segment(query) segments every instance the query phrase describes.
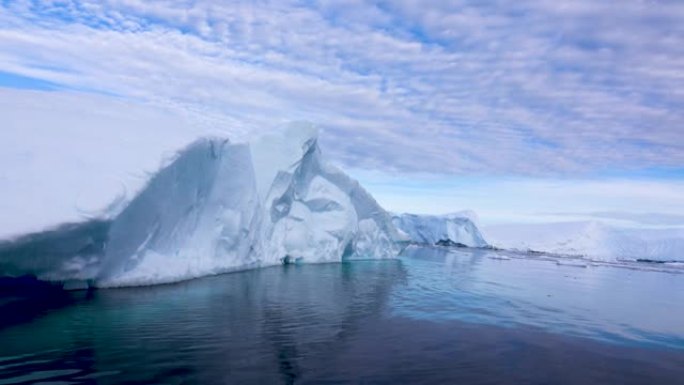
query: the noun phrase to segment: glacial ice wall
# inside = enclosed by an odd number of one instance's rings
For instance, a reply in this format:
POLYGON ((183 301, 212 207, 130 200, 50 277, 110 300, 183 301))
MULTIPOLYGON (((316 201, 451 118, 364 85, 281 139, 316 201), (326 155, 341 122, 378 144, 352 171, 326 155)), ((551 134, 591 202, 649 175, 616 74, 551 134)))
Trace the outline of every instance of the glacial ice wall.
POLYGON ((458 244, 470 247, 484 247, 488 246, 481 233, 471 219, 464 216, 454 214, 448 215, 429 215, 401 214, 393 216, 393 224, 401 231, 406 234, 412 243, 432 245, 441 244, 458 244))
POLYGON ((181 151, 159 171, 153 174, 143 189, 127 201, 116 203, 122 208, 116 215, 60 225, 52 229, 0 241, 0 276, 32 275, 44 280, 86 282, 90 285, 101 287, 144 285, 170 282, 230 271, 286 263, 308 263, 340 261, 344 259, 395 257, 400 251, 399 234, 391 223, 391 218, 357 182, 325 162, 318 146, 316 130, 305 125, 265 137, 251 144, 234 144, 219 138, 200 139, 181 151))
POLYGON ((144 190, 131 201, 123 212, 114 219, 109 230, 107 245, 102 267, 96 279, 99 286, 126 285, 138 285, 150 283, 161 283, 219 273, 233 269, 244 268, 255 262, 250 252, 253 241, 253 232, 259 220, 259 208, 249 148, 247 144, 232 144, 220 139, 201 139, 184 150, 175 161, 155 175, 144 190))
POLYGON ((303 145, 303 156, 290 171, 279 171, 265 200, 265 206, 268 212, 259 238, 264 240, 260 253, 271 260, 283 257, 293 261, 336 261, 341 259, 394 257, 399 253, 399 246, 395 243, 401 238, 391 222, 391 218, 359 184, 339 170, 323 162, 315 138, 310 138, 303 145))

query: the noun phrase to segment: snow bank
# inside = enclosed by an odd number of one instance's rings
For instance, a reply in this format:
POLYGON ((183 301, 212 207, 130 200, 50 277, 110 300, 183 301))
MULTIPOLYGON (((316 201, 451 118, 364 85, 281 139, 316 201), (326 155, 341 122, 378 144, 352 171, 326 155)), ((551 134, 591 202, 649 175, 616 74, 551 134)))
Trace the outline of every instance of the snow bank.
MULTIPOLYGON (((79 281, 102 287, 158 284, 235 270, 285 263, 327 262, 358 258, 391 258, 400 252, 399 235, 391 222, 391 218, 358 183, 325 162, 317 144, 317 131, 309 126, 293 127, 282 133, 266 136, 252 143, 231 143, 226 139, 211 137, 197 140, 172 156, 166 151, 191 135, 179 128, 175 118, 168 121, 169 134, 162 130, 153 139, 141 124, 153 123, 145 119, 133 119, 118 133, 111 130, 111 115, 99 117, 108 128, 98 132, 99 125, 83 128, 69 113, 50 130, 22 114, 13 115, 11 128, 2 132, 3 146, 10 145, 9 152, 0 152, 11 167, 3 167, 0 194, 4 216, 0 225, 0 276, 35 275, 38 279, 68 282, 79 281), (79 199, 87 191, 87 211, 79 199)), ((90 116, 87 122, 98 122, 98 117, 90 116)))
MULTIPOLYGON (((458 244, 470 247, 484 247, 488 246, 477 227, 471 219, 458 213, 438 216, 428 215, 402 214, 393 216, 392 220, 395 226, 401 231, 407 235, 411 242, 419 244, 427 244, 431 245, 440 244, 458 244)), ((476 218, 472 212, 467 212, 472 218, 476 218)))
POLYGON ((622 228, 611 226, 595 221, 584 221, 580 222, 570 222, 535 224, 512 224, 488 226, 482 229, 487 238, 494 247, 526 251, 530 250, 557 254, 585 256, 589 259, 606 261, 635 260, 666 261, 684 261, 684 229, 671 228, 667 229, 648 229, 622 228))

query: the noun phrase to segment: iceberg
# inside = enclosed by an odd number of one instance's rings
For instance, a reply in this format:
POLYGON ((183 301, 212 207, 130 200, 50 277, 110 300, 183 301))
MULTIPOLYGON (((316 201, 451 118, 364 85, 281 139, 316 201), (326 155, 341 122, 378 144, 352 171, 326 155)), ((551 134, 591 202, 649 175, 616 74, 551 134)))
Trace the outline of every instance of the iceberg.
POLYGON ((392 258, 399 254, 401 236, 392 223, 391 217, 358 183, 324 160, 317 143, 317 130, 307 125, 296 125, 281 133, 268 135, 249 143, 233 143, 222 137, 199 138, 170 158, 132 193, 110 194, 116 198, 99 211, 93 211, 76 221, 70 216, 46 229, 0 237, 0 276, 32 275, 41 280, 65 282, 72 286, 116 287, 166 283, 231 271, 288 263, 314 263, 366 258, 392 258))
POLYGON ((684 230, 680 228, 626 228, 595 221, 579 221, 573 222, 510 224, 491 225, 482 229, 493 246, 504 249, 523 251, 534 251, 560 255, 579 256, 591 260, 611 262, 620 261, 669 262, 684 260, 684 230))
POLYGON ((470 212, 442 215, 438 215, 395 214, 392 218, 393 224, 402 232, 407 236, 411 243, 429 245, 463 246, 466 247, 487 247, 488 243, 484 239, 474 222, 474 213, 470 212))

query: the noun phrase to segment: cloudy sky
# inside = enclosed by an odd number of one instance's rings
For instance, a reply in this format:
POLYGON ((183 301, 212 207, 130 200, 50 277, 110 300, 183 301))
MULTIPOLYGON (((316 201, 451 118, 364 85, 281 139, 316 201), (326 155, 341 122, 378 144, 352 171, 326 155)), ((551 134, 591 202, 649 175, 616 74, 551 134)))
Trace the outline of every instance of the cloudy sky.
POLYGON ((452 1, 442 0, 218 1, 204 0, 0 1, 0 87, 13 89, 35 89, 103 95, 177 109, 208 126, 224 129, 233 137, 248 137, 297 119, 315 122, 322 128, 321 144, 328 157, 355 176, 390 210, 435 213, 474 208, 488 222, 591 217, 646 224, 684 225, 684 2, 677 0, 624 0, 619 2, 588 0, 452 1))

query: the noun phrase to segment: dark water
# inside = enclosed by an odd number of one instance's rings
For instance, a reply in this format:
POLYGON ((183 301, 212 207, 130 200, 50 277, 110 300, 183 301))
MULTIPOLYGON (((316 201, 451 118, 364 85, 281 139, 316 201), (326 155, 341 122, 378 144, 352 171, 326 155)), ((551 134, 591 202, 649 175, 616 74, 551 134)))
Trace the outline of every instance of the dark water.
POLYGON ((16 290, 3 286, 0 296, 0 385, 31 383, 202 383, 347 383, 580 384, 684 384, 684 274, 605 267, 558 266, 554 261, 515 258, 503 261, 505 254, 473 250, 409 249, 399 260, 317 265, 293 265, 243 272, 157 287, 81 292, 59 292, 47 287, 16 290))

